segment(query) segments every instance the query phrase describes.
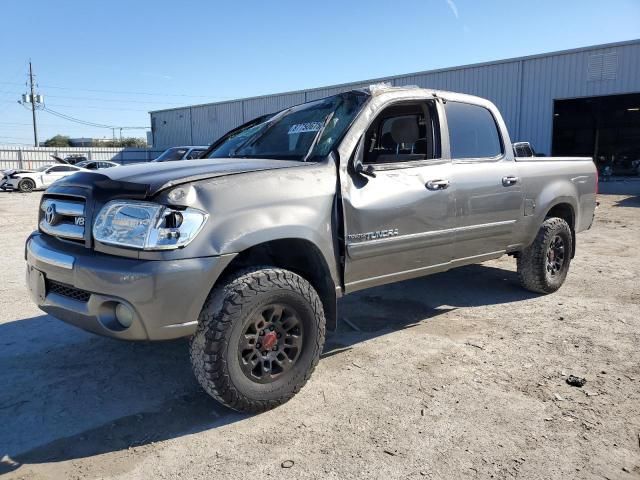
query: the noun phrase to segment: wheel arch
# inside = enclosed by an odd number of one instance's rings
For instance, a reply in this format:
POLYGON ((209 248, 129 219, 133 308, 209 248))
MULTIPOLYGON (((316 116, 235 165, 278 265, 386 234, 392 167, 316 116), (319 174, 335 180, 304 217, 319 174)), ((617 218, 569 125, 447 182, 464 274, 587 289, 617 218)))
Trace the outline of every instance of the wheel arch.
POLYGON ((308 239, 292 237, 275 239, 253 245, 239 252, 223 271, 216 283, 223 281, 230 274, 238 270, 255 266, 266 265, 285 269, 293 272, 303 277, 314 287, 321 299, 326 319, 326 327, 334 331, 337 327, 337 304, 338 290, 328 263, 320 248, 308 239))
POLYGON ((20 189, 21 182, 22 183, 26 181, 31 182, 33 185, 32 189, 37 189, 38 187, 38 183, 36 179, 30 176, 21 176, 17 184, 17 188, 20 189))
POLYGON ((575 231, 576 213, 572 204, 568 202, 558 202, 549 208, 544 217, 544 219, 555 217, 560 218, 567 222, 571 230, 572 244, 572 253, 571 258, 575 257, 576 243, 576 235, 575 231))

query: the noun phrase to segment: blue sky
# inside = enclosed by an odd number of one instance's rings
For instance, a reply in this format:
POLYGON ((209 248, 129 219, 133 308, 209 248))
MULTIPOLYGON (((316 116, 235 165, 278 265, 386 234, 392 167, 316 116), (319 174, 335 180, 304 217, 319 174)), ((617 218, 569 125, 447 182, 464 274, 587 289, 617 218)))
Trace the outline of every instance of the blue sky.
MULTIPOLYGON (((370 78, 640 38, 640 0, 548 0, 526 1, 431 0, 359 1, 352 0, 312 2, 286 0, 230 2, 198 1, 64 1, 36 0, 30 2, 3 0, 0 8, 0 143, 32 143, 31 113, 16 102, 25 89, 28 60, 32 60, 41 92, 49 109, 95 123, 120 126, 148 126, 150 110, 348 82, 370 78)), ((42 111, 38 115, 41 141, 57 133, 77 136, 110 137, 111 130, 77 125, 42 111)), ((144 130, 135 130, 133 135, 144 136, 144 130)))

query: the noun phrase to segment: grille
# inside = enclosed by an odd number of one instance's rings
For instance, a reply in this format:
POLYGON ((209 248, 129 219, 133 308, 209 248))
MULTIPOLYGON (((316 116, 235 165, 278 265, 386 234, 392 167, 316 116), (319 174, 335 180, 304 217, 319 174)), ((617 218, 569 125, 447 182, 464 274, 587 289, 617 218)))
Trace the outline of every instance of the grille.
POLYGON ((53 236, 80 243, 84 243, 85 239, 85 201, 77 198, 68 198, 51 197, 45 196, 41 203, 39 219, 39 228, 41 232, 53 236))
POLYGON ((49 280, 47 282, 47 290, 49 293, 53 293, 73 299, 84 303, 88 302, 91 293, 65 284, 64 284, 49 280))

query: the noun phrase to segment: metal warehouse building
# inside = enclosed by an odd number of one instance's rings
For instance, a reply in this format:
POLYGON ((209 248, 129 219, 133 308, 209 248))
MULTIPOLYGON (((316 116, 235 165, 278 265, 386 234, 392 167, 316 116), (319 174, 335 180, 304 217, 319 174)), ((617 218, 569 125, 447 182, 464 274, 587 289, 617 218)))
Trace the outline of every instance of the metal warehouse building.
POLYGON ((500 108, 513 141, 531 141, 538 152, 556 155, 587 155, 611 162, 611 157, 633 151, 640 154, 640 40, 629 41, 477 64, 360 81, 352 83, 229 101, 150 112, 154 147, 209 144, 231 129, 261 115, 274 112, 290 106, 379 82, 388 82, 397 86, 408 85, 473 94, 490 99, 500 108))

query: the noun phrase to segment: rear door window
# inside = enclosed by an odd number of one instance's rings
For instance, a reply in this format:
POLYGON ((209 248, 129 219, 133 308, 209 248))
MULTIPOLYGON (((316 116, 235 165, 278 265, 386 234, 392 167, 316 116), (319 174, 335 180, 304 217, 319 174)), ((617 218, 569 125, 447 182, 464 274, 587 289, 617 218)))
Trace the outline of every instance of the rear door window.
POLYGON ((57 173, 74 171, 78 171, 78 169, 72 166, 56 166, 49 169, 49 173, 57 173))
POLYGON ((448 101, 445 105, 450 138, 451 158, 456 159, 489 158, 497 157, 503 153, 502 143, 494 117, 489 110, 481 106, 464 103, 448 101))

